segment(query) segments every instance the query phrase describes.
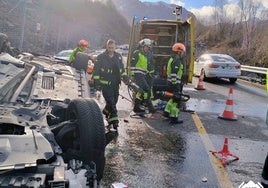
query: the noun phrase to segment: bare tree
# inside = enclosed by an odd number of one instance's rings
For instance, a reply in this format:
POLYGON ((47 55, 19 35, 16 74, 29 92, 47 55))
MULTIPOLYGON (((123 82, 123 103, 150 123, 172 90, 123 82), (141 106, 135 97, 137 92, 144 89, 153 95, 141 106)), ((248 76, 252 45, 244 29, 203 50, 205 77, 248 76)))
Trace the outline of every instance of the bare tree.
POLYGON ((227 4, 227 0, 216 0, 214 1, 215 11, 215 23, 216 31, 221 35, 218 37, 222 37, 225 33, 226 29, 226 24, 224 23, 228 22, 226 20, 226 15, 224 9, 224 5, 227 4))
POLYGON ((247 54, 252 56, 253 55, 251 51, 250 50, 252 49, 253 45, 252 46, 253 39, 256 29, 257 14, 259 9, 260 9, 260 3, 256 1, 252 0, 240 0, 239 3, 239 4, 241 8, 241 13, 240 22, 242 26, 242 32, 243 36, 242 43, 242 49, 246 50, 247 54))

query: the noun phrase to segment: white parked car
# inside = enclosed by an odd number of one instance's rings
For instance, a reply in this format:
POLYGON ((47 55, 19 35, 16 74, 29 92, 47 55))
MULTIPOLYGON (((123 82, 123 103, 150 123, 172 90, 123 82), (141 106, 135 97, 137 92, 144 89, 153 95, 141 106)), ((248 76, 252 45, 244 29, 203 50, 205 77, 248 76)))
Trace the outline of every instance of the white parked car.
POLYGON ((195 60, 194 65, 194 75, 199 76, 200 76, 201 71, 203 68, 204 72, 204 80, 206 80, 206 78, 228 78, 230 81, 230 83, 235 83, 237 79, 241 74, 241 66, 239 62, 238 62, 232 57, 228 55, 224 54, 204 54, 195 60))
POLYGON ((53 57, 61 60, 63 60, 69 61, 69 58, 73 50, 64 50, 59 52, 53 57))

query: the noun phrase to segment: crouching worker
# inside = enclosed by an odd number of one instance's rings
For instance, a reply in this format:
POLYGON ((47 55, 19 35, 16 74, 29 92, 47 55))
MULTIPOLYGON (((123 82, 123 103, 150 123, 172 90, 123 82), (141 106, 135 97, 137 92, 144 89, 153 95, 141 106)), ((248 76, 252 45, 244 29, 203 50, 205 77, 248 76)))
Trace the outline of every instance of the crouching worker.
POLYGON ((124 83, 128 84, 129 80, 124 68, 123 62, 122 61, 122 57, 119 53, 115 52, 116 46, 115 40, 109 39, 106 44, 106 51, 98 55, 96 61, 94 65, 93 78, 94 88, 97 90, 102 91, 102 94, 105 100, 106 104, 102 112, 105 115, 108 122, 110 131, 117 131, 119 124, 116 105, 118 101, 119 93, 119 89, 121 82, 121 78, 124 83))
POLYGON ((169 99, 165 107, 164 112, 164 116, 168 118, 170 118, 170 123, 172 124, 176 124, 183 123, 183 121, 178 119, 179 111, 178 105, 179 101, 179 96, 178 96, 182 91, 181 83, 181 79, 183 74, 184 54, 186 51, 184 44, 180 43, 175 43, 172 48, 172 51, 175 52, 170 58, 167 64, 167 78, 169 86, 169 92, 171 92, 175 94, 171 99, 169 99))

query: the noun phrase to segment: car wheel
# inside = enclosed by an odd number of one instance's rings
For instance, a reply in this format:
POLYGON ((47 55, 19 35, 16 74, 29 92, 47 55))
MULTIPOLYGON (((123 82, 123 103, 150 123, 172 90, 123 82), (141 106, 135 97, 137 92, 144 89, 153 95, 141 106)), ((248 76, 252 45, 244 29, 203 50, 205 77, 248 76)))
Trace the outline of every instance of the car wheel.
POLYGON ((84 99, 80 98, 72 100, 68 107, 68 115, 69 119, 75 121, 78 126, 77 127, 78 131, 77 132, 80 142, 79 143, 79 153, 83 155, 84 162, 89 164, 92 160, 96 163, 97 179, 98 181, 102 179, 105 163, 105 142, 106 144, 105 137, 105 128, 102 114, 97 103, 92 99, 84 99))
POLYGON ((229 78, 230 83, 233 84, 237 81, 237 78, 229 78))
POLYGON ((73 63, 73 67, 78 70, 82 70, 81 69, 85 71, 87 70, 89 57, 88 54, 82 52, 78 52, 75 56, 74 62, 73 63))

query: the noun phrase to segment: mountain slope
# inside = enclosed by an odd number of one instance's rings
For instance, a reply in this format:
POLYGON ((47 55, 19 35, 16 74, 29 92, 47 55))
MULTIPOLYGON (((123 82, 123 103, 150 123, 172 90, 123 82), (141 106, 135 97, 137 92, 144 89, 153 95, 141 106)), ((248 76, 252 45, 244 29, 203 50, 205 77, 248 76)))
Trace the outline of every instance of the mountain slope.
MULTIPOLYGON (((138 0, 127 0, 129 1, 123 0, 112 0, 115 5, 120 13, 125 17, 130 24, 134 16, 136 16, 140 19, 143 19, 143 17, 146 17, 150 19, 176 19, 176 17, 173 13, 173 9, 177 6, 173 4, 168 4, 160 1, 156 3, 145 2, 141 2, 138 0)), ((191 16, 193 16, 193 14, 185 9, 186 8, 182 8, 182 14, 179 19, 186 20, 191 16)))
POLYGON ((47 1, 39 0, 24 1, 10 0, 0 0, 0 32, 4 32, 8 35, 11 42, 11 45, 25 51, 31 51, 41 53, 54 53, 63 49, 68 49, 76 47, 77 41, 82 38, 90 41, 92 48, 97 48, 102 47, 108 38, 114 38, 119 44, 126 43, 128 39, 130 28, 126 20, 117 10, 111 0, 107 0, 105 4, 98 1, 74 0, 45 0, 47 1))

